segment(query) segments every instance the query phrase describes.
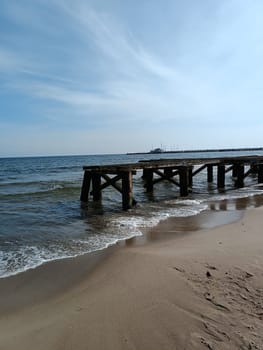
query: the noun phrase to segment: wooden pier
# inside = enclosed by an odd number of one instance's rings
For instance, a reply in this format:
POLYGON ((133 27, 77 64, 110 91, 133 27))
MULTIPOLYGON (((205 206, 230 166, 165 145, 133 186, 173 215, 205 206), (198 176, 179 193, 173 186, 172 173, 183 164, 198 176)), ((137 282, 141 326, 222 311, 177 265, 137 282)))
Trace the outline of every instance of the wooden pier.
POLYGON ((253 174, 257 176, 258 183, 263 183, 263 156, 242 156, 238 157, 213 158, 197 159, 165 159, 144 161, 140 161, 136 163, 124 164, 85 166, 83 167, 84 173, 83 181, 80 199, 83 202, 88 202, 90 194, 95 202, 102 200, 102 191, 109 186, 111 186, 122 194, 122 206, 123 210, 131 209, 136 203, 133 194, 133 177, 137 171, 142 171, 142 175, 145 191, 149 193, 153 191, 156 184, 162 181, 168 181, 178 187, 180 196, 186 197, 192 189, 194 177, 198 175, 201 171, 207 171, 207 182, 212 183, 215 177, 213 173, 216 173, 216 183, 218 189, 224 189, 225 185, 225 177, 228 172, 232 172, 233 187, 240 188, 244 186, 245 179, 248 175, 253 174))

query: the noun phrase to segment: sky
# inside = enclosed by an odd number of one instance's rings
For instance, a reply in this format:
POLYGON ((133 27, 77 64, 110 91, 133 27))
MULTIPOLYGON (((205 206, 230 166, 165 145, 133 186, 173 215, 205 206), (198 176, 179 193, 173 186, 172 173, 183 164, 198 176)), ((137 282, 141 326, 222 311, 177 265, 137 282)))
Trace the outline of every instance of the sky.
POLYGON ((263 0, 83 0, 0 0, 0 156, 15 156, 118 153, 145 151, 159 147, 166 150, 220 148, 262 147, 263 117, 263 0))

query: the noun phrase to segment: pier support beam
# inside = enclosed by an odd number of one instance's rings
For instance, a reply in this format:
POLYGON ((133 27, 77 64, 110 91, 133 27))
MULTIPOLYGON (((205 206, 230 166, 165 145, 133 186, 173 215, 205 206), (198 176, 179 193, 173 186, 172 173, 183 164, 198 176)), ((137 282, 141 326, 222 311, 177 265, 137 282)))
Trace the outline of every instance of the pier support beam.
POLYGON ((188 168, 187 166, 181 166, 180 168, 179 166, 179 170, 180 188, 180 195, 183 196, 188 196, 189 177, 189 173, 188 168))
POLYGON ((237 178, 238 170, 238 165, 234 164, 233 166, 232 173, 232 178, 235 179, 237 178))
POLYGON ((193 166, 189 166, 191 167, 188 167, 188 187, 191 188, 192 191, 193 181, 193 166))
POLYGON ((239 164, 234 166, 236 173, 236 178, 237 178, 235 182, 235 186, 238 188, 240 188, 244 187, 244 165, 239 164))
POLYGON ((263 164, 258 164, 258 183, 263 183, 263 164))
POLYGON ((257 174, 258 172, 258 165, 256 164, 251 164, 250 169, 250 173, 253 174, 257 174))
POLYGON ((225 165, 218 165, 217 174, 217 185, 218 189, 223 189, 225 186, 225 165))
POLYGON ((143 178, 145 180, 145 184, 146 192, 149 193, 153 192, 153 170, 151 169, 144 169, 144 173, 143 178))
POLYGON ((80 200, 83 202, 88 202, 89 193, 90 189, 91 177, 91 173, 87 171, 85 171, 84 174, 82 186, 80 200))
POLYGON ((92 190, 93 200, 96 201, 100 201, 102 197, 101 190, 101 174, 99 173, 94 172, 91 176, 92 184, 92 190))
POLYGON ((126 210, 131 209, 134 203, 132 193, 132 172, 130 171, 125 171, 121 173, 122 177, 122 204, 123 210, 126 210))
POLYGON ((207 182, 209 183, 213 182, 213 165, 209 164, 207 166, 207 182))

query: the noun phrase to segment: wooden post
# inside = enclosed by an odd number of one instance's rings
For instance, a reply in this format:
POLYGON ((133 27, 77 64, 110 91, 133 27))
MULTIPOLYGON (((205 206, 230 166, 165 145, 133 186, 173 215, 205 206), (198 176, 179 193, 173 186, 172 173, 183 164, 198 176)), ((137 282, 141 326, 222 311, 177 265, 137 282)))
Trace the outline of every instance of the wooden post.
POLYGON ((87 202, 88 200, 90 188, 91 178, 91 173, 85 170, 83 180, 81 193, 80 200, 83 202, 87 202))
POLYGON ((236 179, 238 175, 238 165, 236 164, 233 165, 232 175, 233 179, 236 179))
POLYGON ((236 173, 237 180, 235 181, 235 185, 237 188, 241 188, 244 187, 244 165, 238 164, 239 165, 235 165, 236 171, 237 175, 236 173))
POLYGON ((220 188, 224 188, 225 186, 225 165, 218 165, 217 182, 217 186, 220 190, 220 188))
POLYGON ((250 173, 253 174, 257 174, 258 172, 258 168, 257 164, 251 164, 250 169, 250 173))
POLYGON ((263 183, 263 164, 258 164, 258 183, 263 183))
POLYGON ((186 166, 183 166, 179 167, 179 173, 180 191, 180 195, 183 196, 188 196, 188 190, 189 180, 189 176, 188 167, 186 166))
POLYGON ((99 173, 93 172, 91 176, 92 180, 92 191, 93 199, 94 201, 98 201, 101 200, 102 197, 101 192, 101 175, 99 173))
POLYGON ((134 201, 133 203, 132 188, 132 172, 130 171, 123 171, 122 174, 122 204, 123 210, 127 210, 131 208, 132 208, 134 201))
POLYGON ((189 166, 188 169, 188 184, 189 188, 192 188, 193 184, 193 166, 189 166))
POLYGON ((144 179, 145 179, 146 175, 147 169, 143 169, 143 172, 141 178, 144 179))
POLYGON ((212 164, 208 164, 207 167, 207 179, 208 183, 214 182, 213 181, 213 166, 212 164))
POLYGON ((153 192, 153 170, 151 169, 144 169, 144 178, 145 182, 146 192, 149 193, 153 192))

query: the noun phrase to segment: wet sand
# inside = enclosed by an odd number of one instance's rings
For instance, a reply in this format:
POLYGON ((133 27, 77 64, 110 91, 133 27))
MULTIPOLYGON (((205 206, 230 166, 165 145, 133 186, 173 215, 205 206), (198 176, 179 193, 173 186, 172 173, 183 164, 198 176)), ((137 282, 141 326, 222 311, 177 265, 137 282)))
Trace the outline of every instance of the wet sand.
POLYGON ((90 255, 54 262, 10 278, 0 280, 0 350, 19 349, 145 349, 263 349, 263 241, 262 224, 263 208, 259 207, 242 212, 224 213, 208 213, 189 219, 170 219, 161 223, 141 239, 132 239, 109 249, 90 255), (238 221, 230 223, 234 219, 238 221))

